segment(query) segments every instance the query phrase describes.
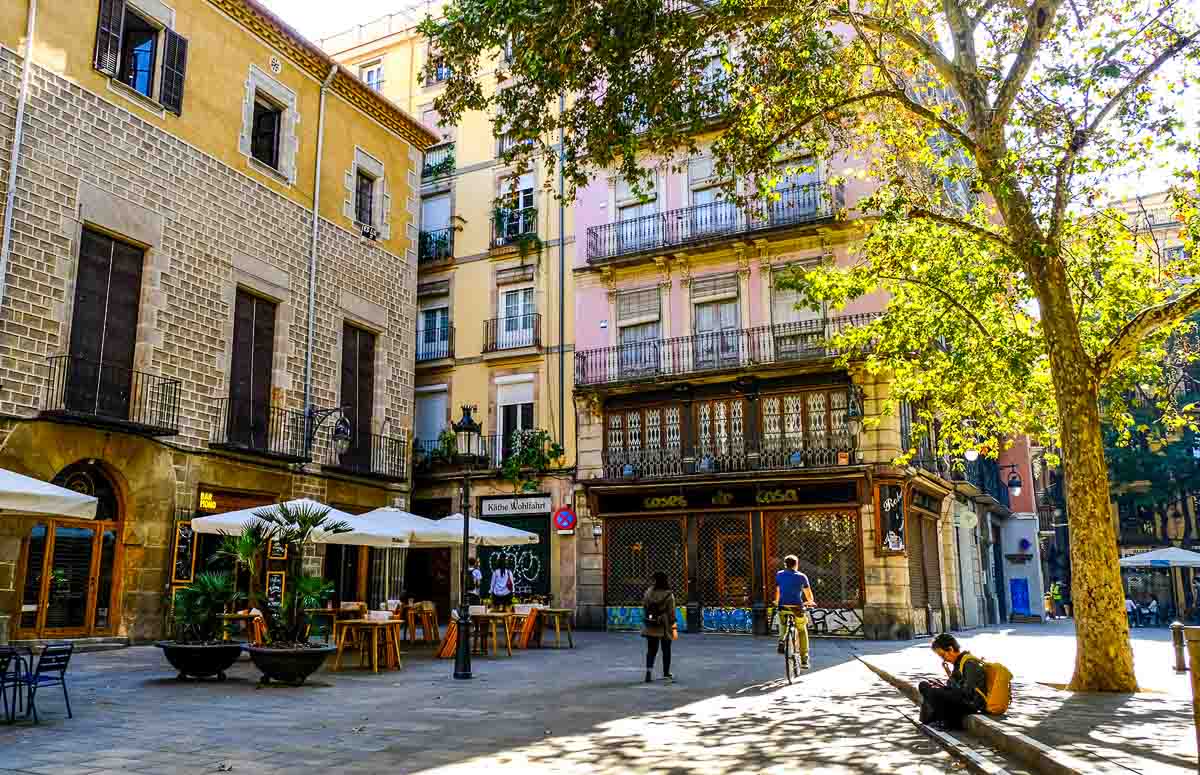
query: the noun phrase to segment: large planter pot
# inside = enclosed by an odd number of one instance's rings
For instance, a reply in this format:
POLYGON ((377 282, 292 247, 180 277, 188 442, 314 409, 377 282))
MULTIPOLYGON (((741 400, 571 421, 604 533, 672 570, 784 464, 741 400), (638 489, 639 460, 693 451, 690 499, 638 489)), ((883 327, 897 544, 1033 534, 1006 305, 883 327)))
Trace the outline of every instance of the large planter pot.
POLYGON ((245 646, 254 664, 263 674, 264 683, 273 680, 296 685, 302 684, 308 676, 320 668, 326 658, 337 651, 336 647, 326 646, 287 649, 252 646, 245 646))
POLYGON ((161 641, 154 644, 162 650, 166 659, 178 672, 181 680, 189 677, 204 678, 216 676, 220 681, 226 679, 225 671, 234 664, 242 652, 243 644, 239 642, 212 644, 180 644, 173 641, 161 641))

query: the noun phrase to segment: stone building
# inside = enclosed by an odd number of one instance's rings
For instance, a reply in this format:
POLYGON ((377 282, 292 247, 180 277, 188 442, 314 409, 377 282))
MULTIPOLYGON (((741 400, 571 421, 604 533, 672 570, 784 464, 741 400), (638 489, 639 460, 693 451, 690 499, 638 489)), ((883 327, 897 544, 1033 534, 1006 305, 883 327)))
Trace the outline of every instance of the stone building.
MULTIPOLYGON (((0 520, 0 609, 14 638, 106 637, 139 642, 161 636, 170 593, 203 569, 213 546, 193 536, 187 521, 195 515, 307 496, 348 509, 363 510, 407 499, 413 399, 419 163, 435 136, 252 0, 45 0, 0 7, 0 184, 14 172, 16 188, 5 187, 0 332, 0 466, 99 496, 100 510, 95 522, 36 518, 0 520)), ((325 571, 349 600, 368 594, 388 559, 365 551, 325 558, 325 571)))
MULTIPOLYGON (((418 251, 413 510, 423 516, 438 516, 469 509, 472 514, 539 534, 539 544, 504 550, 480 549, 486 579, 494 557, 504 553, 514 566, 518 596, 548 598, 565 607, 575 606, 576 536, 561 533, 550 524, 555 510, 571 501, 574 459, 573 352, 575 317, 572 308, 574 282, 569 257, 574 248, 572 211, 552 196, 560 182, 540 165, 522 175, 501 157, 515 140, 483 113, 469 112, 456 127, 444 124, 433 105, 449 73, 414 26, 427 11, 424 3, 354 27, 319 42, 324 49, 367 84, 416 116, 439 136, 439 142, 427 150, 420 178, 421 218, 418 251), (511 457, 522 435, 532 431, 560 444, 566 453, 518 497, 514 484, 499 474, 505 460, 511 457), (450 426, 462 417, 462 405, 472 405, 483 434, 476 454, 462 455, 450 426), (471 463, 469 503, 464 503, 462 485, 465 461, 471 463)), ((407 561, 427 569, 431 580, 424 590, 443 610, 458 597, 459 553, 448 550, 410 550, 407 561)), ((493 69, 482 74, 484 89, 498 87, 493 69)), ((499 69, 504 51, 485 52, 499 69)))

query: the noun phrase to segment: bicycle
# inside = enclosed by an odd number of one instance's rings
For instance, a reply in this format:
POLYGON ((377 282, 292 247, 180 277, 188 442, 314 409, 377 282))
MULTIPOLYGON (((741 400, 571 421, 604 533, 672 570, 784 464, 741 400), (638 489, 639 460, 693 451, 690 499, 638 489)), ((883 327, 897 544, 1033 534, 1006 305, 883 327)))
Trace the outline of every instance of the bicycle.
POLYGON ((785 628, 783 635, 785 666, 785 673, 788 683, 792 683, 802 670, 802 657, 799 652, 797 616, 806 614, 803 606, 781 606, 778 610, 779 626, 785 628))

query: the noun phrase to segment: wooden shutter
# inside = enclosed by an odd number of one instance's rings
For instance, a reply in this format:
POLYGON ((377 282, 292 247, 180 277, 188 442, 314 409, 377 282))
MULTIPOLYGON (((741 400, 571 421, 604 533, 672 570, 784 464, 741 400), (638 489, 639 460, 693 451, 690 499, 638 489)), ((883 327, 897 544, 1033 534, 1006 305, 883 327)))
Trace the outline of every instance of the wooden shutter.
POLYGON ((265 407, 270 406, 273 364, 273 351, 275 327, 275 304, 263 299, 254 296, 253 392, 253 398, 256 405, 265 407))
POLYGON ((341 388, 341 404, 350 407, 347 411, 353 432, 351 446, 344 459, 366 465, 370 460, 374 391, 375 335, 345 322, 343 329, 341 388))
POLYGON ((181 115, 183 99, 188 45, 188 40, 168 28, 165 32, 165 39, 161 93, 161 105, 178 115, 181 115))
POLYGON ((923 520, 922 541, 924 565, 928 603, 934 610, 942 610, 942 601, 941 567, 939 559, 937 523, 933 520, 923 520))
POLYGON ((94 61, 95 69, 112 77, 118 74, 125 8, 125 0, 100 0, 97 27, 94 61))
POLYGON ((911 596, 913 608, 923 608, 928 604, 929 600, 926 584, 924 541, 923 537, 925 524, 925 519, 918 514, 910 511, 907 518, 907 529, 906 542, 908 557, 911 596))
POLYGON ((267 444, 267 425, 271 397, 275 304, 238 288, 236 295, 233 346, 230 373, 230 390, 229 425, 230 441, 262 447, 267 444))

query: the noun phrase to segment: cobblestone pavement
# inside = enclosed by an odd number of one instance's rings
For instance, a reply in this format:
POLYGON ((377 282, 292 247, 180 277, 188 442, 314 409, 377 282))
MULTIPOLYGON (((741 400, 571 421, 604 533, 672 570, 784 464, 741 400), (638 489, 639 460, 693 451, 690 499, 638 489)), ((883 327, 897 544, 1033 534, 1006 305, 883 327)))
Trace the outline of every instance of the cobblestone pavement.
POLYGON ((642 638, 627 634, 579 633, 575 650, 517 652, 513 659, 475 659, 476 680, 454 682, 451 663, 411 654, 400 673, 320 672, 302 688, 256 688, 257 670, 242 660, 225 683, 179 683, 156 649, 148 647, 76 655, 70 672, 74 719, 67 719, 59 696, 48 690, 39 704, 44 723, 0 727, 0 773, 200 773, 227 771, 239 775, 292 772, 472 772, 673 773, 939 773, 959 771, 959 765, 914 728, 901 711, 912 711, 904 699, 853 659, 853 649, 845 642, 815 641, 813 670, 791 687, 781 680, 782 666, 772 640, 744 636, 684 635, 675 647, 676 683, 641 684, 642 638))
MULTIPOLYGON (((1076 757, 1097 773, 1196 773, 1197 749, 1192 713, 1190 683, 1187 674, 1176 674, 1168 630, 1141 627, 1133 631, 1135 666, 1142 692, 1133 695, 1087 694, 1062 691, 1072 674, 1075 650, 1073 621, 1060 620, 1040 625, 1013 625, 957 634, 970 652, 1005 663, 1014 673, 1014 704, 1002 721, 1033 738, 1076 757)), ((941 672, 925 641, 900 647, 896 644, 859 642, 854 646, 863 656, 894 675, 913 682, 941 672)))

